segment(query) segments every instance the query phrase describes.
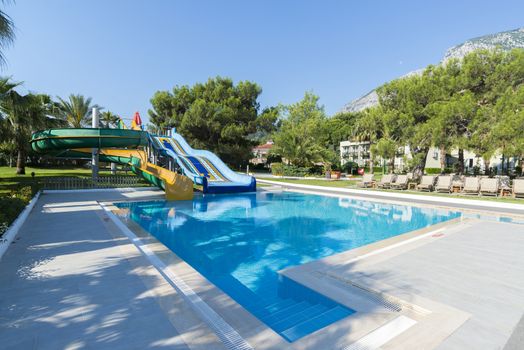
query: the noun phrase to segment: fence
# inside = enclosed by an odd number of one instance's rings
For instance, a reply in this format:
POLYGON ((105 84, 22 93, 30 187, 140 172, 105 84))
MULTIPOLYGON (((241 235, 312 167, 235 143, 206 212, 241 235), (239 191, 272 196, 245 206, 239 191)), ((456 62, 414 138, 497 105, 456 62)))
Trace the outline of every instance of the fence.
POLYGON ((42 189, 53 190, 84 189, 112 188, 125 187, 129 187, 146 186, 139 177, 133 176, 99 176, 96 180, 86 177, 54 177, 45 179, 42 185, 42 189))

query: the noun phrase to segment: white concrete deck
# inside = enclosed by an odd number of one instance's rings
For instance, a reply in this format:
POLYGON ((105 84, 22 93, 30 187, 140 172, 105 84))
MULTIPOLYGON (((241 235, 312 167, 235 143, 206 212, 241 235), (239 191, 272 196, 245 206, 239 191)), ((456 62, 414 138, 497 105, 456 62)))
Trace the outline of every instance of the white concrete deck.
MULTIPOLYGON (((407 242, 421 233, 411 233, 287 270, 287 275, 342 302, 355 303, 343 298, 362 298, 361 312, 374 311, 357 323, 356 316, 340 321, 291 344, 285 342, 217 289, 205 282, 153 238, 148 242, 155 253, 168 265, 185 273, 179 275, 215 310, 257 349, 342 349, 359 339, 370 338, 377 324, 385 324, 396 317, 394 312, 377 311, 376 305, 366 304, 368 296, 356 290, 354 286, 365 287, 409 304, 401 314, 414 318, 418 323, 381 345, 380 349, 502 349, 520 349, 523 341, 524 322, 524 225, 520 225, 473 219, 446 228, 442 232, 407 242), (404 241, 408 243, 377 254, 368 254, 404 241)), ((44 194, 37 203, 15 241, 0 262, 0 349, 81 349, 85 348, 138 349, 151 348, 196 349, 221 349, 225 348, 211 328, 206 325, 187 303, 104 213, 98 202, 163 198, 162 192, 153 191, 44 194)), ((147 238, 147 233, 139 232, 138 237, 147 238)))
POLYGON ((127 238, 106 218, 96 200, 116 200, 137 199, 153 196, 163 199, 163 191, 144 191, 123 193, 106 191, 93 193, 55 194, 43 194, 23 226, 17 238, 0 261, 0 349, 145 349, 154 348, 177 349, 221 349, 225 348, 211 329, 207 327, 180 296, 147 261, 127 238))

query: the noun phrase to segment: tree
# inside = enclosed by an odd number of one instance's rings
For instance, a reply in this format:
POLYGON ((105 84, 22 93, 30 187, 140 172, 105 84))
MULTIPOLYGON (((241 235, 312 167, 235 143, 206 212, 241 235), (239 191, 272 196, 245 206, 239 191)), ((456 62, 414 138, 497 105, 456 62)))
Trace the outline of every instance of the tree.
POLYGON ((272 138, 272 134, 276 132, 280 128, 281 124, 281 109, 277 107, 268 107, 263 109, 257 118, 256 123, 257 125, 255 133, 248 135, 250 139, 259 144, 266 142, 272 138))
POLYGON ((218 154, 225 162, 236 166, 247 163, 251 156, 251 150, 255 143, 249 136, 263 129, 268 125, 266 117, 270 119, 269 112, 259 114, 259 104, 257 100, 262 90, 257 84, 246 81, 242 81, 235 85, 231 79, 218 77, 209 80, 205 83, 198 83, 191 87, 187 86, 175 87, 172 92, 162 91, 156 92, 151 100, 152 108, 149 112, 151 123, 164 130, 174 127, 193 147, 210 150, 218 154))
POLYGON ((338 154, 340 150, 340 142, 345 141, 349 139, 353 136, 353 130, 357 121, 359 114, 355 113, 346 112, 342 112, 337 114, 330 118, 327 118, 325 124, 327 136, 327 141, 326 139, 327 146, 334 150, 338 154))
POLYGON ((113 127, 117 127, 120 118, 116 115, 110 111, 105 111, 100 114, 99 119, 99 120, 101 127, 109 128, 113 127))
POLYGON ((306 92, 303 99, 296 103, 286 106, 281 106, 285 116, 279 131, 274 134, 274 139, 275 145, 272 152, 280 155, 294 165, 301 166, 309 166, 319 162, 328 163, 334 158, 333 152, 326 147, 327 134, 325 125, 326 121, 326 116, 323 107, 318 104, 319 97, 309 92, 306 92))
POLYGON ((398 147, 394 141, 390 139, 385 137, 380 139, 376 144, 371 147, 378 156, 385 160, 388 160, 389 164, 389 171, 393 173, 394 167, 394 161, 398 147))
POLYGON ((57 117, 66 121, 69 127, 74 128, 81 128, 90 125, 89 121, 91 117, 92 108, 102 109, 97 105, 92 103, 92 98, 86 98, 82 95, 78 94, 77 95, 71 94, 66 101, 58 96, 58 102, 56 106, 56 113, 57 117))
POLYGON ((492 139, 494 145, 501 151, 503 158, 507 159, 511 155, 515 156, 519 159, 519 163, 522 168, 524 157, 524 139, 522 136, 524 133, 524 84, 515 89, 508 87, 506 91, 497 101, 493 109, 493 114, 497 116, 496 121, 492 119, 491 127, 492 139))
MULTIPOLYGON (((378 89, 379 100, 384 113, 384 129, 395 135, 394 139, 400 144, 408 145, 413 156, 414 170, 418 174, 423 173, 428 152, 431 146, 436 145, 444 152, 445 148, 449 147, 453 140, 445 140, 447 133, 446 128, 463 129, 463 122, 455 115, 451 116, 446 110, 449 106, 449 101, 457 89, 457 83, 460 66, 459 62, 452 60, 445 65, 439 66, 428 66, 421 75, 414 75, 395 80, 384 85, 378 89)), ((459 140, 458 136, 455 141, 459 140)))
POLYGON ((3 79, 0 83, 2 90, 0 101, 0 110, 2 118, 2 122, 7 124, 5 131, 7 138, 13 142, 17 151, 17 174, 25 174, 25 165, 30 138, 33 131, 46 128, 57 122, 55 119, 48 117, 52 104, 50 97, 46 95, 36 95, 34 94, 20 95, 14 88, 19 84, 11 83, 7 79, 3 79))
MULTIPOLYGON (((6 62, 5 58, 4 53, 5 48, 12 44, 15 36, 14 31, 14 25, 10 17, 2 10, 0 10, 0 66, 4 66, 6 62)), ((7 1, 2 1, 3 5, 7 1)))
POLYGON ((357 118, 353 131, 353 137, 360 141, 367 141, 370 143, 369 156, 370 161, 369 163, 370 173, 374 173, 374 151, 375 149, 374 144, 382 137, 384 124, 383 112, 380 106, 368 108, 361 112, 357 118))

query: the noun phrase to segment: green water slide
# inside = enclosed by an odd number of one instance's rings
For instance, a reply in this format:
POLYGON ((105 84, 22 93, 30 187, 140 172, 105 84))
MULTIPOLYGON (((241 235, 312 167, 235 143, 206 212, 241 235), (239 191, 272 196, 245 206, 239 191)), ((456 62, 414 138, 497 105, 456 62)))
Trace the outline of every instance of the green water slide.
POLYGON ((32 149, 38 153, 59 154, 63 151, 82 148, 135 148, 148 145, 148 133, 144 131, 121 129, 83 128, 77 129, 50 129, 33 133, 31 143, 32 149))
POLYGON ((193 195, 193 189, 192 182, 189 178, 148 162, 144 147, 148 146, 148 133, 139 130, 92 128, 79 128, 75 129, 50 129, 33 133, 30 143, 33 150, 38 153, 46 154, 53 157, 91 159, 91 148, 100 149, 99 157, 101 161, 130 165, 133 171, 144 178, 149 182, 164 189, 166 193, 166 199, 181 200, 191 199, 193 195))

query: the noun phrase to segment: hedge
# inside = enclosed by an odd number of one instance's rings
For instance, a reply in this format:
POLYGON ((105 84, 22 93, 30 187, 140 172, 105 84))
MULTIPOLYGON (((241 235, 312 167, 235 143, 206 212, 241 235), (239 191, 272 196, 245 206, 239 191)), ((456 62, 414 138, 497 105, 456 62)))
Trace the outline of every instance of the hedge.
MULTIPOLYGON (((441 174, 441 168, 425 168, 425 173, 429 175, 436 175, 441 174)), ((451 173, 453 172, 453 168, 447 167, 444 169, 444 173, 451 173)))
POLYGON ((292 165, 287 165, 280 163, 271 163, 271 171, 273 175, 278 176, 284 176, 303 177, 314 174, 317 175, 322 175, 323 171, 322 167, 315 166, 313 167, 299 167, 292 165))
POLYGON ((4 197, 0 197, 0 237, 4 234, 12 223, 24 209, 31 199, 34 192, 30 186, 25 186, 11 192, 8 196, 4 197))

